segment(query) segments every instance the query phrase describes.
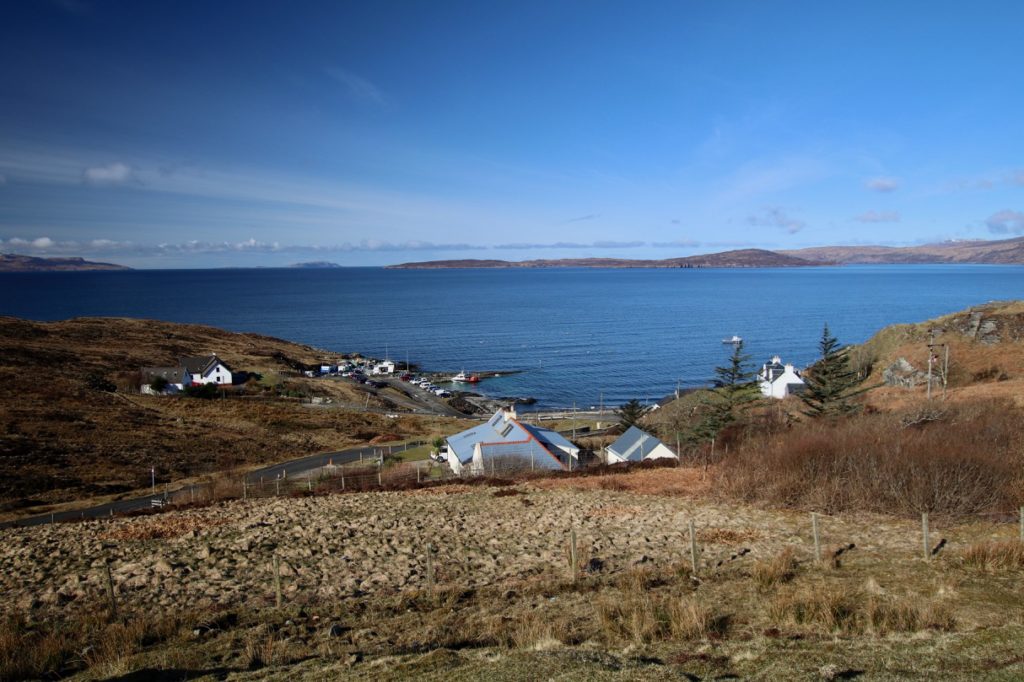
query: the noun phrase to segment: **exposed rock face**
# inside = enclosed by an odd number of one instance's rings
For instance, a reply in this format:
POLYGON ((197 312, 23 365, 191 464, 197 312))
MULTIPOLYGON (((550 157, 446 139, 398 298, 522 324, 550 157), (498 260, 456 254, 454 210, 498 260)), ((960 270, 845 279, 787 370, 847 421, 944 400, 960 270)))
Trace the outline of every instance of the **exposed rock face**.
POLYGON ((906 358, 901 357, 883 371, 883 378, 886 385, 899 387, 912 388, 920 384, 927 382, 927 374, 920 370, 915 369, 913 366, 906 358))

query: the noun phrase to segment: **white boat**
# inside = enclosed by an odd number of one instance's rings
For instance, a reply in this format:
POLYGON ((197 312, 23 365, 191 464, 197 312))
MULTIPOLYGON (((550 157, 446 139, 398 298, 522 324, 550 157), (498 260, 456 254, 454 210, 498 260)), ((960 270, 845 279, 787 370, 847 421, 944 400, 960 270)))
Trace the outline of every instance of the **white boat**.
POLYGON ((469 377, 465 374, 464 370, 451 378, 451 382, 459 382, 464 383, 469 382, 469 377))
POLYGON ((743 340, 742 338, 734 334, 731 338, 721 340, 723 344, 740 344, 743 340))

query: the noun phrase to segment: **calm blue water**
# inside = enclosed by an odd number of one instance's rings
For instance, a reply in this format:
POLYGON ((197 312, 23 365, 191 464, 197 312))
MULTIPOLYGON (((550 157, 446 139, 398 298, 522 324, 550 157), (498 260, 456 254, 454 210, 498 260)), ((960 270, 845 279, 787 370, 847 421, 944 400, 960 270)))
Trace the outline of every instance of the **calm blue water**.
POLYGON ((720 341, 735 334, 742 336, 757 363, 776 353, 800 366, 812 362, 824 321, 843 343, 861 343, 886 324, 923 320, 991 300, 1024 297, 1024 269, 1015 266, 921 265, 790 269, 624 270, 563 269, 402 271, 377 268, 155 271, 0 274, 0 314, 43 320, 83 316, 130 316, 212 325, 236 331, 254 331, 333 350, 412 360, 429 370, 525 369, 524 373, 481 382, 478 390, 485 394, 534 396, 539 407, 596 405, 602 394, 606 406, 634 398, 655 400, 673 391, 679 380, 684 387, 703 385, 732 349, 720 341))

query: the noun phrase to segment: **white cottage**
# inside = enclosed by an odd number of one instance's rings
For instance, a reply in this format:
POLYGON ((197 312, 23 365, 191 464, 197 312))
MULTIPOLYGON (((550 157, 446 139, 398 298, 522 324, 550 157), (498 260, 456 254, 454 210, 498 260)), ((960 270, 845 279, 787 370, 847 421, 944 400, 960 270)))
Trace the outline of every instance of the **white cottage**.
POLYGON ((495 469, 507 471, 511 468, 527 470, 550 469, 572 470, 578 468, 579 449, 564 437, 552 430, 520 422, 514 409, 498 411, 485 423, 446 438, 448 453, 447 462, 456 474, 479 474, 495 469))
POLYGON ((792 364, 782 364, 779 356, 774 356, 771 361, 764 364, 758 376, 762 394, 768 397, 779 399, 802 392, 806 386, 799 373, 792 364))
POLYGON ((142 368, 142 384, 141 389, 143 393, 155 393, 151 386, 160 377, 167 382, 167 389, 171 392, 180 391, 189 386, 195 386, 208 384, 223 385, 232 385, 233 375, 229 367, 214 354, 207 356, 190 356, 181 358, 178 365, 173 367, 148 367, 142 368))
POLYGON ((678 459, 677 455, 657 438, 634 426, 630 426, 615 442, 605 448, 605 460, 607 464, 612 464, 626 462, 638 462, 655 459, 669 458, 678 459))

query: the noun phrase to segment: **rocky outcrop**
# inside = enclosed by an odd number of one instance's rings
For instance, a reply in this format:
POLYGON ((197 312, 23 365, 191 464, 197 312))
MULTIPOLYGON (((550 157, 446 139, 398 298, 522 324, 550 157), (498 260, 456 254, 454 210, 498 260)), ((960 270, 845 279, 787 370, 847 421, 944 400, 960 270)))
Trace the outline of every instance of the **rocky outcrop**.
POLYGON ((912 388, 927 382, 927 374, 924 372, 915 368, 906 358, 901 357, 883 370, 883 379, 886 385, 908 388, 912 388))

